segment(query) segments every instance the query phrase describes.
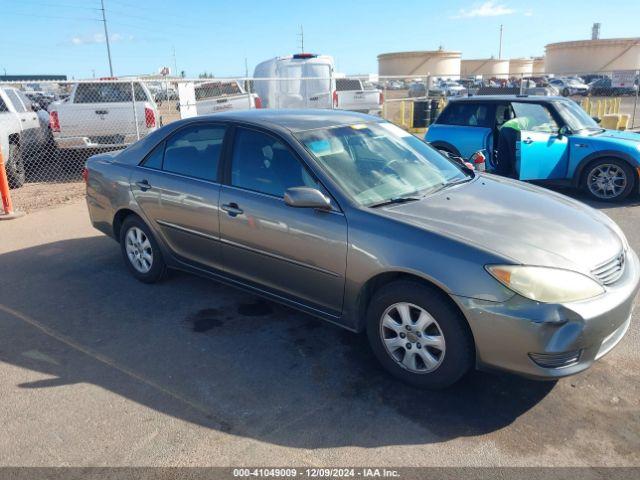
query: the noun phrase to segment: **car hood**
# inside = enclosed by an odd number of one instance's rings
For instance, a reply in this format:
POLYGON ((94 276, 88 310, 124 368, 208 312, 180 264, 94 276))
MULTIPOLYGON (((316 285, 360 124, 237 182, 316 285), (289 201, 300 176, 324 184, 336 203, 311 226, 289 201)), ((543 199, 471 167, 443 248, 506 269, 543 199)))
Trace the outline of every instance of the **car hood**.
POLYGON ((382 214, 423 229, 474 245, 498 255, 513 263, 563 268, 588 273, 595 267, 619 254, 624 244, 618 226, 604 214, 568 197, 531 185, 490 175, 482 175, 471 181, 442 190, 419 201, 388 206, 379 209, 382 214))
POLYGON ((593 136, 593 138, 619 140, 640 143, 640 134, 635 132, 612 130, 604 130, 606 131, 597 134, 593 136))

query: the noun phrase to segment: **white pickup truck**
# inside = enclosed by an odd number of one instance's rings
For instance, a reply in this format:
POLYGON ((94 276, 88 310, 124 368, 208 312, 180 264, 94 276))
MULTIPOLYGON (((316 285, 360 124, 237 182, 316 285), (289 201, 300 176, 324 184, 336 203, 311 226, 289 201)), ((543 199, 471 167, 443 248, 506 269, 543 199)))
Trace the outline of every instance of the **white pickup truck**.
POLYGON ((384 100, 382 91, 375 89, 365 89, 361 80, 357 79, 341 78, 336 78, 336 94, 334 100, 335 108, 371 114, 380 114, 384 100))
POLYGON ((195 91, 196 109, 197 115, 204 115, 224 111, 253 109, 262 107, 261 99, 256 93, 247 93, 238 81, 207 81, 209 82, 195 85, 195 91))
POLYGON ((0 87, 0 144, 10 187, 15 188, 21 187, 25 180, 25 163, 34 158, 39 154, 46 152, 50 136, 46 125, 42 126, 37 113, 33 111, 31 102, 22 91, 11 87, 0 87))
POLYGON ((81 82, 75 85, 69 97, 62 101, 51 104, 49 108, 51 130, 58 149, 83 149, 122 148, 134 142, 158 128, 160 119, 157 107, 148 89, 143 83, 136 81, 110 81, 81 82))

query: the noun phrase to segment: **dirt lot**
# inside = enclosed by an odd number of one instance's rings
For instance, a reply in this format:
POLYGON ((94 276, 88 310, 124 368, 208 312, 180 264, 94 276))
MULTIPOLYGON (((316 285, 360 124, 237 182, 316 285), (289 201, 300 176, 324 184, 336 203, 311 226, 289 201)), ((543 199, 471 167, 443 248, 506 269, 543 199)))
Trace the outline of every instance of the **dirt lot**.
MULTIPOLYGON (((175 273, 164 283, 152 286, 136 282, 125 270, 117 244, 91 228, 83 202, 73 201, 68 205, 42 210, 16 220, 0 222, 0 353, 0 465, 77 466, 325 465, 386 466, 640 466, 640 309, 634 315, 632 328, 620 345, 587 372, 558 382, 540 383, 505 375, 472 372, 462 383, 444 392, 426 392, 407 387, 380 371, 364 339, 305 315, 198 277, 175 273)), ((622 226, 636 251, 640 250, 640 205, 636 201, 605 210, 622 226)))

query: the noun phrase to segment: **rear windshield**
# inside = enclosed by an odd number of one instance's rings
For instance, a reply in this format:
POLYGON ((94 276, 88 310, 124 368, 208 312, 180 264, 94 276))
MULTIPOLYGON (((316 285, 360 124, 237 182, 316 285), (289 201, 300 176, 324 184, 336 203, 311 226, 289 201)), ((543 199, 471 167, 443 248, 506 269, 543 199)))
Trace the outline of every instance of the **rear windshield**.
POLYGON ((492 127, 492 119, 490 114, 491 106, 488 104, 484 104, 464 102, 452 102, 442 113, 436 122, 442 124, 483 127, 492 127))
MULTIPOLYGON (((131 83, 102 82, 100 83, 80 83, 77 87, 74 99, 74 103, 119 103, 132 101, 132 88, 131 83)), ((147 97, 143 89, 139 83, 134 84, 136 101, 148 101, 147 97)))
POLYGON ((350 79, 340 78, 336 80, 336 91, 349 91, 362 90, 362 86, 360 80, 356 79, 350 79))
POLYGON ((239 86, 236 82, 216 82, 214 83, 207 83, 196 87, 195 92, 196 100, 201 100, 223 96, 241 94, 242 92, 239 86))

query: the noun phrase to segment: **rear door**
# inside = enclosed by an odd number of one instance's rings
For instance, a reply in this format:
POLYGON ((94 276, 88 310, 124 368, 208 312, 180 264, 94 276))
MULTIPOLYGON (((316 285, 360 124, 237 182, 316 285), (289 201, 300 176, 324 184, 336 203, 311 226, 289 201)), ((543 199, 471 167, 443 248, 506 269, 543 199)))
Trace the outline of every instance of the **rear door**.
POLYGON ((567 136, 558 134, 559 126, 547 105, 527 102, 512 102, 512 107, 516 117, 526 119, 527 127, 520 132, 520 139, 516 147, 516 170, 521 180, 538 180, 566 178, 569 153, 569 144, 567 136))
POLYGON ((220 258, 218 204, 220 189, 218 172, 226 130, 226 125, 215 123, 197 123, 180 128, 151 152, 131 176, 131 187, 136 199, 149 221, 153 222, 174 254, 188 262, 218 268, 220 258))
POLYGON ((304 63, 303 76, 307 78, 303 82, 303 95, 307 108, 324 108, 328 109, 332 108, 332 96, 333 92, 332 83, 332 65, 322 59, 310 59, 304 63))

